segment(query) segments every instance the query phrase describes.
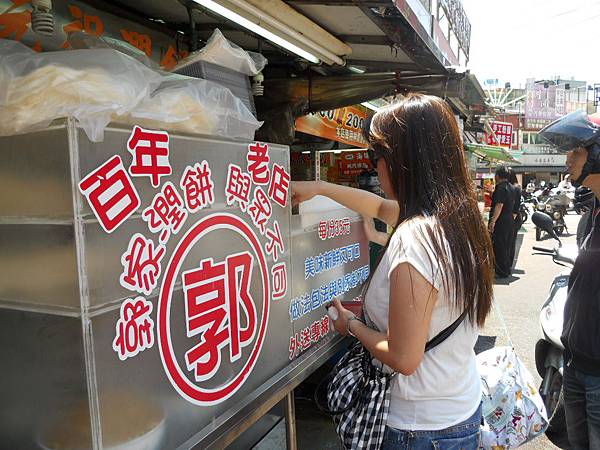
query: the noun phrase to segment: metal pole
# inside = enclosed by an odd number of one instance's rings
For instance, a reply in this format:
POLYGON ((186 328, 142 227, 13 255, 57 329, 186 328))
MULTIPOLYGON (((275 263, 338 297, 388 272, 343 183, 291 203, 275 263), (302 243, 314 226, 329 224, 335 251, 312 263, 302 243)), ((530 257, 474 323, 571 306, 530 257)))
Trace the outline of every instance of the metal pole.
POLYGON ((295 421, 294 391, 292 389, 285 398, 285 410, 286 432, 287 450, 297 450, 296 426, 295 421))
POLYGON ((312 154, 314 158, 314 177, 315 181, 320 181, 321 177, 320 162, 320 156, 321 152, 317 150, 313 150, 312 154))

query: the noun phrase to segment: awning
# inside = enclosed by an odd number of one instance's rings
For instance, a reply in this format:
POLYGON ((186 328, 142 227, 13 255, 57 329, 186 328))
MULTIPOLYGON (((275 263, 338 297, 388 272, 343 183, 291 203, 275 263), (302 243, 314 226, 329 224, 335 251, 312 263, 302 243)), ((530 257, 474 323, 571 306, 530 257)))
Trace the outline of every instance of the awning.
POLYGON ((491 162, 508 162, 512 164, 520 164, 511 154, 508 150, 503 147, 472 143, 468 143, 464 145, 466 150, 472 153, 479 158, 491 162))
POLYGON ((307 102, 309 112, 323 111, 352 105, 393 94, 397 91, 412 92, 421 92, 446 98, 464 99, 466 91, 471 84, 471 80, 468 73, 453 73, 449 75, 402 75, 392 72, 386 73, 370 73, 335 76, 318 76, 285 78, 265 80, 265 93, 264 98, 274 104, 282 101, 296 103, 303 100, 307 102))

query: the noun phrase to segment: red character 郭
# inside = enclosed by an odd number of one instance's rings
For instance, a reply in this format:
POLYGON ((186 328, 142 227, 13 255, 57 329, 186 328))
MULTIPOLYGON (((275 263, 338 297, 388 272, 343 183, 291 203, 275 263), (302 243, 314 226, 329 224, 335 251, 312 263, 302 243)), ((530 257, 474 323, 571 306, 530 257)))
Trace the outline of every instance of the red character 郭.
POLYGON ((268 145, 257 142, 248 146, 247 161, 247 169, 251 176, 254 183, 260 185, 265 185, 269 183, 270 176, 270 172, 268 167, 270 160, 268 153, 268 145))
POLYGON ((155 233, 160 232, 159 238, 161 243, 165 243, 168 239, 171 233, 177 234, 183 225, 187 217, 188 213, 179 194, 171 182, 168 182, 163 185, 162 191, 155 195, 151 205, 144 210, 142 216, 143 220, 148 222, 148 226, 151 232, 155 233))
POLYGON ((229 165, 226 188, 226 201, 228 205, 233 205, 236 201, 240 204, 240 208, 245 212, 249 199, 251 184, 251 176, 244 172, 243 173, 240 167, 234 164, 229 165))
POLYGON ((273 266, 271 270, 272 278, 273 293, 272 296, 273 300, 278 300, 286 296, 287 290, 287 268, 285 262, 281 262, 273 266))
POLYGON ((161 261, 165 253, 165 247, 161 245, 155 249, 153 241, 146 238, 141 233, 135 233, 130 240, 127 251, 122 255, 121 260, 124 270, 120 277, 120 282, 123 287, 149 296, 156 286, 161 272, 161 261))
POLYGON ((265 247, 266 253, 273 256, 273 260, 277 261, 279 257, 279 252, 284 253, 285 249, 280 230, 278 222, 275 220, 273 224, 273 230, 267 228, 266 235, 269 240, 265 247))
POLYGON ((120 156, 115 156, 86 176, 79 184, 79 189, 86 198, 104 230, 109 233, 113 231, 132 214, 141 204, 139 196, 123 165, 120 156))
POLYGON ((225 263, 214 264, 212 258, 201 260, 199 269, 193 269, 183 273, 183 284, 185 297, 186 324, 188 337, 200 336, 200 342, 185 353, 185 359, 188 370, 193 371, 196 381, 208 380, 218 371, 221 361, 221 349, 228 345, 231 363, 237 360, 242 356, 242 348, 252 343, 257 327, 257 315, 254 301, 250 294, 250 281, 252 277, 253 257, 249 251, 226 257, 225 263), (245 316, 245 327, 241 322, 241 315, 245 316))
POLYGON ((211 171, 207 161, 203 160, 201 164, 195 164, 193 167, 187 166, 180 181, 180 186, 184 191, 184 197, 186 206, 191 213, 194 213, 205 207, 214 203, 214 184, 211 178, 211 171))
POLYGON ((269 188, 269 196, 271 199, 282 207, 286 206, 288 197, 288 193, 291 179, 287 171, 281 166, 274 163, 272 171, 272 176, 269 188))
POLYGON ((261 234, 265 233, 266 224, 272 215, 272 206, 269 198, 260 187, 257 187, 254 192, 254 197, 252 202, 249 207, 248 211, 252 219, 255 226, 259 227, 261 234))
POLYGON ((150 315, 152 311, 152 303, 140 296, 133 299, 126 299, 121 306, 120 317, 116 325, 116 336, 113 342, 113 348, 118 354, 119 358, 123 361, 129 357, 136 356, 139 352, 152 347, 154 343, 154 323, 150 315))
POLYGON ((134 158, 129 169, 132 176, 149 176, 151 179, 152 186, 156 188, 160 185, 160 177, 172 174, 172 169, 169 162, 169 136, 167 132, 161 131, 146 130, 136 125, 131 134, 127 144, 128 148, 132 153, 134 158))
POLYGON ((320 239, 322 240, 326 240, 328 236, 328 222, 324 220, 323 220, 319 222, 318 229, 318 234, 320 239))

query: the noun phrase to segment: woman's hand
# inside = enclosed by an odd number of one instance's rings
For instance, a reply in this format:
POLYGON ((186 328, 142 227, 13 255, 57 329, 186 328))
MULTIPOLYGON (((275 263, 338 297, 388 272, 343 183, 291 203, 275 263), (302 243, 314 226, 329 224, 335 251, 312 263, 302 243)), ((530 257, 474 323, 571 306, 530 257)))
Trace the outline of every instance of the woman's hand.
POLYGON ((295 206, 305 201, 309 200, 315 196, 319 194, 319 181, 296 181, 291 183, 292 197, 292 205, 295 206))
POLYGON ((335 330, 340 334, 344 336, 348 335, 348 321, 351 317, 355 317, 355 314, 343 307, 339 299, 335 298, 333 304, 337 311, 338 316, 334 323, 335 330))

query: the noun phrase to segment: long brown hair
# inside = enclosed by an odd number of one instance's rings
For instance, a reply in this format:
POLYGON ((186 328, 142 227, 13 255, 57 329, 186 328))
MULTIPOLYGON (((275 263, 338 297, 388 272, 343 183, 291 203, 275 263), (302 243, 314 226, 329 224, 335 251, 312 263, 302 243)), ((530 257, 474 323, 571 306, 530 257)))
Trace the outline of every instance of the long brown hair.
POLYGON ((436 218, 425 229, 431 243, 433 253, 437 256, 444 287, 448 290, 449 280, 453 281, 454 305, 461 310, 466 310, 470 321, 482 327, 491 307, 493 284, 493 252, 491 240, 478 209, 474 184, 470 178, 458 126, 453 113, 445 101, 437 97, 419 94, 411 94, 404 99, 378 112, 370 122, 368 130, 368 141, 376 155, 385 159, 400 210, 399 224, 416 217, 431 217, 436 218))

